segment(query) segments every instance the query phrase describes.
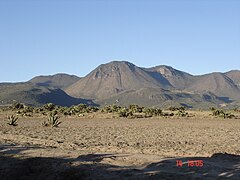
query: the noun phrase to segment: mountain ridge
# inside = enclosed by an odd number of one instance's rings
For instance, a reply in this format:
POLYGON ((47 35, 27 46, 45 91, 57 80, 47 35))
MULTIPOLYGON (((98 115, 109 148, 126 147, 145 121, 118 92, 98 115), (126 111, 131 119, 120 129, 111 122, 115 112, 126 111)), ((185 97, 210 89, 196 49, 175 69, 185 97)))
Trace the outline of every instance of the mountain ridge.
POLYGON ((50 75, 43 75, 37 76, 29 80, 28 82, 35 83, 37 85, 48 87, 61 88, 61 89, 71 85, 80 79, 80 77, 73 75, 71 75, 63 73, 56 73, 58 74, 50 75))
POLYGON ((78 102, 103 105, 107 104, 118 103, 124 105, 135 103, 147 106, 169 106, 172 104, 183 105, 194 108, 211 106, 223 104, 233 105, 239 105, 240 91, 240 70, 234 70, 222 73, 217 72, 200 75, 193 75, 189 73, 175 69, 171 66, 163 65, 147 68, 137 66, 132 63, 125 61, 113 61, 98 66, 84 77, 79 77, 62 73, 48 76, 37 76, 26 82, 22 82, 22 86, 29 87, 26 89, 21 89, 19 83, 0 83, 0 102, 7 98, 10 101, 14 100, 14 96, 21 94, 23 98, 18 100, 27 102, 30 96, 31 102, 38 104, 45 103, 59 98, 58 105, 61 101, 68 101, 67 106, 78 102), (43 95, 46 90, 49 94, 45 100, 43 95), (41 90, 36 92, 32 91, 33 88, 41 90), (56 95, 57 92, 62 95, 56 95), (44 101, 38 100, 43 98, 44 101), (23 95, 24 93, 29 95, 23 95))

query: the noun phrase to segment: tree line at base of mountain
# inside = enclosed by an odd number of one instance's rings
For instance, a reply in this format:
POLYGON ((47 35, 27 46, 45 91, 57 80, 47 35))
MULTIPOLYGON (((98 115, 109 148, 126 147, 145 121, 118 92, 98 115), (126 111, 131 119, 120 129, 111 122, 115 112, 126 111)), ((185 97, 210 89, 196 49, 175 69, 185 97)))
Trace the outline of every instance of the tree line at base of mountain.
MULTIPOLYGON (((163 110, 159 108, 153 107, 146 107, 140 106, 135 104, 127 106, 119 106, 115 104, 106 106, 100 107, 91 106, 84 104, 75 105, 70 107, 66 107, 53 104, 54 103, 49 103, 39 107, 26 106, 26 105, 19 103, 15 103, 11 105, 1 108, 1 111, 6 112, 10 111, 17 116, 27 117, 42 116, 66 116, 83 117, 89 114, 94 113, 99 113, 106 114, 111 113, 117 116, 116 117, 133 119, 135 118, 139 118, 162 117, 194 117, 195 115, 188 112, 187 108, 182 106, 178 107, 174 107, 172 106, 167 109, 163 110)), ((215 117, 226 118, 230 119, 233 118, 237 118, 237 116, 231 113, 232 111, 238 114, 239 110, 238 107, 231 111, 227 111, 222 109, 217 109, 211 106, 211 112, 210 116, 215 117)))

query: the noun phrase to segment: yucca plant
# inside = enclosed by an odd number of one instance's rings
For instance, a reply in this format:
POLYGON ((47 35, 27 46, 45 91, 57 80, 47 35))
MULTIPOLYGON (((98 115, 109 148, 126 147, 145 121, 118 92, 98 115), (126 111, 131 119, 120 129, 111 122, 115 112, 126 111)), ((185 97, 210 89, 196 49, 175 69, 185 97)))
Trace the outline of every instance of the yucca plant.
POLYGON ((16 116, 12 115, 7 117, 8 121, 8 124, 12 126, 17 126, 18 124, 17 125, 18 117, 16 116))
POLYGON ((50 115, 48 118, 48 119, 47 123, 45 120, 42 124, 43 126, 50 127, 58 127, 61 123, 61 121, 59 121, 60 117, 54 115, 50 115))

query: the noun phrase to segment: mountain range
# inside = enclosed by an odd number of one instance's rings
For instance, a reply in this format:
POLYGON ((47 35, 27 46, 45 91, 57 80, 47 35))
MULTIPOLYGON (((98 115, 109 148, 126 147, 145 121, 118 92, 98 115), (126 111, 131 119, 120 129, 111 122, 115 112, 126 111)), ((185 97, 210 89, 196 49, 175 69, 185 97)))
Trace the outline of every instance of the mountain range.
POLYGON ((139 67, 127 61, 113 61, 99 66, 84 77, 78 77, 73 75, 63 74, 58 74, 50 76, 38 76, 33 78, 27 82, 15 83, 0 83, 0 104, 5 105, 16 101, 35 106, 41 105, 50 102, 60 105, 69 106, 76 104, 83 103, 91 105, 96 105, 117 104, 122 105, 137 104, 145 106, 157 106, 161 107, 178 106, 184 106, 192 108, 206 108, 212 106, 221 106, 234 107, 240 104, 240 70, 233 70, 225 73, 215 72, 207 74, 195 76, 190 74, 173 68, 173 67, 162 65, 150 68, 139 67))

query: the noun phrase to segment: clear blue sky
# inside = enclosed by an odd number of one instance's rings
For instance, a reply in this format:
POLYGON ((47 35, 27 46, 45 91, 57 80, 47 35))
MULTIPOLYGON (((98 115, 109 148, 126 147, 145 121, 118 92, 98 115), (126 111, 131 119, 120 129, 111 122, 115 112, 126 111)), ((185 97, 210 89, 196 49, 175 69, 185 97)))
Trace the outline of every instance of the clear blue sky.
POLYGON ((0 0, 0 82, 7 81, 25 81, 36 75, 54 74, 60 72, 84 76, 100 64, 115 60, 127 60, 139 66, 149 67, 164 64, 194 74, 201 74, 216 71, 224 72, 233 69, 240 69, 240 0, 0 0))

